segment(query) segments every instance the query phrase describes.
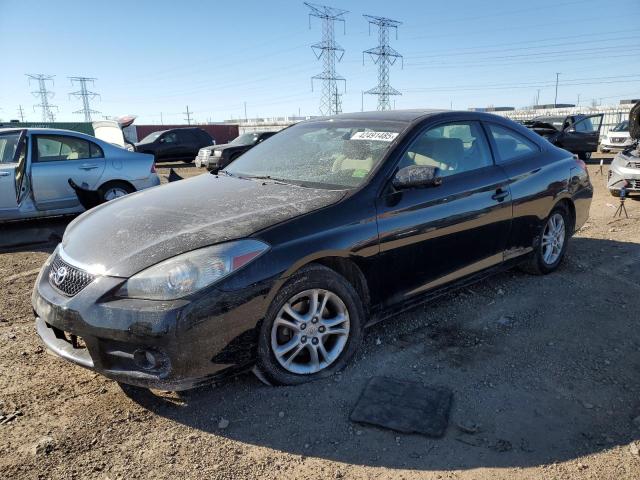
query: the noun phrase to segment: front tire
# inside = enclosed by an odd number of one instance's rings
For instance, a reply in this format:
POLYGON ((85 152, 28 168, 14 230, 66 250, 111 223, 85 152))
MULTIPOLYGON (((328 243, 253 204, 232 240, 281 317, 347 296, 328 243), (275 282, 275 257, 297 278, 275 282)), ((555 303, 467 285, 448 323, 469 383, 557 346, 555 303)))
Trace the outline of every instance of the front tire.
POLYGON ((332 270, 321 265, 310 265, 293 276, 281 289, 272 301, 260 330, 257 366, 272 384, 293 385, 304 383, 329 376, 345 367, 356 351, 361 341, 364 314, 361 300, 352 285, 343 277, 332 270))
POLYGON ((522 269, 529 273, 540 275, 548 274, 556 270, 561 263, 565 255, 570 236, 571 220, 571 216, 565 206, 559 205, 552 210, 545 222, 540 236, 540 240, 529 260, 525 263, 521 265, 522 269))

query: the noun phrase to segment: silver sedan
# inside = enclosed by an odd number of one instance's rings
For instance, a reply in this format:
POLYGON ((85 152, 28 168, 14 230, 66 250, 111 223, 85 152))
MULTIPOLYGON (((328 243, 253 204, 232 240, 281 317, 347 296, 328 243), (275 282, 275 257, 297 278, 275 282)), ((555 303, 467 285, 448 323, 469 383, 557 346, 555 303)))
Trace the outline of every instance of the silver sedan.
POLYGON ((108 201, 136 191, 159 185, 160 181, 155 169, 154 156, 129 151, 91 136, 76 132, 56 129, 0 129, 0 222, 10 220, 78 213, 84 210, 69 182, 69 178, 78 186, 98 192, 102 201, 108 201))

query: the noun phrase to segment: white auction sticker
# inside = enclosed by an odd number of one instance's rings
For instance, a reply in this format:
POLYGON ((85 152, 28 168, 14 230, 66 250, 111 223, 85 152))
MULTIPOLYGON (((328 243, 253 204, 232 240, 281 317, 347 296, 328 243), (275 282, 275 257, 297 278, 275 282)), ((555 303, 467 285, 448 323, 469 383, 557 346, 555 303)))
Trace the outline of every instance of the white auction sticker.
POLYGON ((395 132, 388 132, 366 131, 357 132, 352 135, 351 140, 368 140, 389 142, 393 141, 399 134, 395 132))

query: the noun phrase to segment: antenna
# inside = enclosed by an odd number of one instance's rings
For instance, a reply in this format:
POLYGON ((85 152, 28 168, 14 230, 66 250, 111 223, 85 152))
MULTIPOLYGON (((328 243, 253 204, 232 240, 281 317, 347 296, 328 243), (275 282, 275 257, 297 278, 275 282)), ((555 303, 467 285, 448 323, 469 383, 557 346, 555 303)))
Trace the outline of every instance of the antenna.
POLYGON ((99 114, 100 112, 90 108, 89 100, 100 96, 98 94, 88 90, 87 85, 88 81, 92 83, 97 79, 86 77, 69 77, 73 86, 74 82, 78 82, 80 86, 80 90, 69 94, 71 96, 82 100, 83 105, 82 109, 72 112, 76 114, 80 113, 84 114, 85 122, 91 122, 91 114, 99 114))
POLYGON ((342 22, 346 34, 346 23, 343 17, 348 11, 327 6, 303 2, 310 9, 309 18, 309 25, 311 29, 311 17, 316 17, 322 20, 322 41, 311 46, 316 58, 323 61, 323 72, 311 77, 311 86, 313 91, 314 80, 322 80, 322 92, 319 110, 322 115, 331 115, 341 113, 341 95, 338 91, 338 82, 344 82, 344 88, 346 92, 346 79, 336 73, 335 62, 340 62, 344 54, 344 49, 335 42, 335 22, 342 22))
POLYGON ((50 80, 53 86, 53 75, 35 74, 25 74, 29 79, 29 84, 33 80, 38 81, 39 90, 31 92, 36 98, 40 97, 40 103, 34 106, 34 112, 36 108, 40 108, 42 112, 42 122, 55 122, 55 117, 53 110, 58 110, 57 106, 49 103, 49 99, 53 98, 55 94, 47 90, 46 82, 50 80))
POLYGON ((388 110, 391 108, 389 96, 393 95, 402 95, 399 91, 391 87, 389 81, 389 69, 399 58, 403 63, 403 56, 389 45, 389 30, 394 28, 397 37, 397 28, 402 22, 383 17, 368 15, 362 15, 369 21, 369 32, 372 25, 378 26, 378 31, 379 43, 378 47, 363 51, 363 65, 367 54, 378 67, 378 86, 363 93, 379 96, 377 110, 388 110))

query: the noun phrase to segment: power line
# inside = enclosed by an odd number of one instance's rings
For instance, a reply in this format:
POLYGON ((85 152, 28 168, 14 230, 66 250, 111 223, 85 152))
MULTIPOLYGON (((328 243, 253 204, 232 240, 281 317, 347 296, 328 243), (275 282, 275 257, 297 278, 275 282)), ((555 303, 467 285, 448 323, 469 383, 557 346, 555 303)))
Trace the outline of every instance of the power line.
POLYGON ((85 122, 91 122, 92 118, 91 117, 92 114, 99 114, 100 112, 90 108, 89 100, 100 96, 98 94, 88 90, 87 87, 87 83, 91 81, 92 85, 97 78, 83 77, 68 77, 71 81, 72 85, 76 82, 78 82, 80 86, 80 90, 71 93, 68 95, 82 100, 83 105, 81 109, 73 112, 75 114, 83 113, 85 122))
POLYGON ((51 92, 47 89, 46 82, 49 81, 53 84, 54 75, 34 74, 25 74, 29 79, 30 84, 32 79, 38 81, 38 90, 31 92, 36 98, 40 97, 40 103, 34 106, 34 112, 36 108, 40 108, 42 113, 42 122, 55 122, 55 117, 53 110, 58 110, 57 106, 49 103, 49 100, 55 96, 54 92, 51 92))
POLYGON ((343 82, 346 91, 346 79, 336 73, 335 63, 341 61, 344 54, 344 49, 336 43, 334 27, 336 22, 342 22, 346 32, 346 23, 343 17, 349 11, 305 2, 303 3, 311 10, 309 14, 309 28, 311 28, 311 17, 318 17, 322 22, 322 41, 311 46, 312 49, 318 60, 323 59, 323 73, 312 76, 311 83, 313 92, 313 80, 322 80, 322 92, 319 111, 323 115, 333 115, 341 112, 341 96, 338 90, 338 82, 343 82))
POLYGON ((397 40, 397 28, 402 22, 383 17, 368 15, 363 15, 368 21, 370 30, 371 25, 378 26, 378 35, 379 45, 374 48, 363 51, 363 66, 365 57, 368 53, 369 56, 378 67, 378 86, 365 92, 365 93, 379 96, 377 110, 387 110, 391 109, 389 96, 396 95, 402 95, 399 91, 390 86, 389 79, 389 72, 390 66, 394 65, 398 59, 404 58, 398 52, 389 45, 389 29, 395 29, 397 40))

